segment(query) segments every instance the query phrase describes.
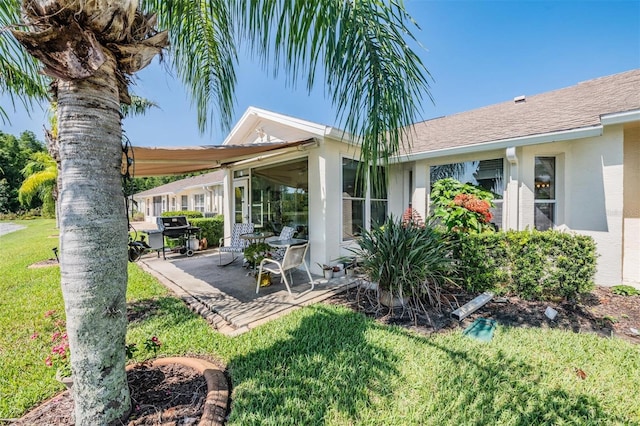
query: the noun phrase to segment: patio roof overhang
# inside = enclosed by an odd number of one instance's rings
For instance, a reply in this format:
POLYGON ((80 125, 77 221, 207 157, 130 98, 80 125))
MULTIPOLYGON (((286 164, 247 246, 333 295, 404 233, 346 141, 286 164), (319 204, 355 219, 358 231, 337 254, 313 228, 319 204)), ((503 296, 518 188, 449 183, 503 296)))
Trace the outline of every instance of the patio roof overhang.
MULTIPOLYGON (((132 176, 139 177, 173 175, 215 169, 235 162, 252 158, 258 154, 300 147, 315 142, 314 138, 297 141, 273 143, 257 143, 242 145, 199 146, 183 147, 131 147, 128 157, 132 161, 129 170, 132 176)), ((127 158, 123 155, 123 170, 126 170, 127 158)))

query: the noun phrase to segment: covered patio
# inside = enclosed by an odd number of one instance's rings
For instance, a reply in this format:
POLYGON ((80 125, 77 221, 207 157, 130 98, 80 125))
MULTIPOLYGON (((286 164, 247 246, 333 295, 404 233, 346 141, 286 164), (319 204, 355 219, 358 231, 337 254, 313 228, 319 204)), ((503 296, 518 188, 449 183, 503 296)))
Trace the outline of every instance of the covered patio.
POLYGON ((355 280, 342 277, 329 280, 313 275, 315 287, 312 291, 305 272, 298 270, 293 272, 293 281, 291 296, 277 276, 272 279, 272 286, 261 288, 259 294, 255 294, 256 284, 255 276, 247 275, 247 269, 242 266, 241 259, 225 267, 217 267, 218 257, 217 248, 196 253, 193 257, 178 256, 168 256, 165 261, 154 254, 144 255, 138 264, 154 276, 189 305, 191 309, 200 314, 221 333, 231 336, 240 334, 301 307, 322 301, 338 293, 355 284, 355 280))

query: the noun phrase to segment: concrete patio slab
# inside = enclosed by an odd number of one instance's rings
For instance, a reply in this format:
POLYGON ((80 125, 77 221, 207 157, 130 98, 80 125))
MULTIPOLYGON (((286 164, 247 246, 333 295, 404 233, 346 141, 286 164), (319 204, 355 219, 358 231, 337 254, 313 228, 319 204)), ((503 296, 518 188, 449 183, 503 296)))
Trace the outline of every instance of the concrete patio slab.
POLYGON ((240 334, 301 307, 322 301, 356 284, 354 279, 343 277, 329 280, 314 276, 314 289, 312 290, 305 272, 301 271, 294 271, 293 276, 292 294, 289 294, 278 276, 273 277, 271 286, 262 288, 256 295, 256 279, 243 267, 240 259, 230 265, 223 267, 218 266, 218 253, 216 248, 196 253, 191 257, 174 254, 167 254, 167 259, 158 258, 155 254, 146 254, 139 262, 142 268, 151 274, 188 304, 190 308, 201 315, 221 333, 232 336, 240 334))

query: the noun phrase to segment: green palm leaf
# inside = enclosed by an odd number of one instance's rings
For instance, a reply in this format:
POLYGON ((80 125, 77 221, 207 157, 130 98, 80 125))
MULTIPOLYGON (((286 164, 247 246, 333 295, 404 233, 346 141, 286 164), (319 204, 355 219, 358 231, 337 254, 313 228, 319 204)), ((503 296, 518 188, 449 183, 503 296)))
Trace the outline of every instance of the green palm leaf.
POLYGON ((236 80, 234 66, 237 60, 233 28, 226 1, 215 1, 146 0, 141 2, 142 10, 158 13, 158 25, 160 29, 168 29, 170 44, 169 54, 174 69, 178 76, 190 90, 192 101, 196 105, 199 128, 203 131, 207 123, 215 120, 217 111, 223 128, 230 128, 233 111, 236 80))
MULTIPOLYGON (((0 94, 7 94, 14 108, 18 99, 28 111, 33 105, 33 101, 45 100, 47 96, 47 88, 48 80, 38 73, 39 64, 33 57, 26 55, 21 47, 11 35, 8 29, 20 20, 20 2, 16 0, 4 0, 0 6, 0 94)), ((0 105, 0 118, 4 124, 9 121, 8 113, 0 105)))

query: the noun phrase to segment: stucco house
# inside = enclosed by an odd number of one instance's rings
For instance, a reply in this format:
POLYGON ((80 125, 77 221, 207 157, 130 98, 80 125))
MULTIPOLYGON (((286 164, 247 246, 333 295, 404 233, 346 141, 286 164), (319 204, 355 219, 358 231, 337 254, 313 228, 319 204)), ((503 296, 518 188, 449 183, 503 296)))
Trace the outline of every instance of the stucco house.
POLYGON ((317 269, 317 263, 326 263, 348 253, 359 232, 390 214, 399 216, 410 203, 425 218, 429 213, 429 195, 432 182, 447 175, 482 185, 496 194, 494 215, 496 227, 515 230, 560 228, 592 236, 597 244, 599 255, 596 282, 602 285, 631 284, 640 286, 640 69, 588 81, 566 88, 532 96, 519 96, 506 102, 458 114, 425 121, 414 125, 411 148, 393 160, 386 172, 389 182, 386 191, 373 192, 356 183, 356 168, 360 151, 340 129, 250 107, 229 134, 223 145, 229 147, 276 145, 280 148, 240 158, 231 155, 211 161, 210 168, 222 167, 223 215, 233 220, 225 220, 225 234, 229 236, 233 222, 252 221, 258 229, 278 230, 283 225, 295 226, 300 237, 310 240, 310 264, 317 269))
POLYGON ((137 205, 137 210, 143 213, 146 221, 156 223, 156 219, 164 212, 170 211, 189 210, 202 212, 206 216, 211 216, 215 214, 221 214, 223 207, 223 186, 224 173, 221 169, 213 172, 191 177, 166 184, 149 190, 134 194, 133 198, 137 205))

